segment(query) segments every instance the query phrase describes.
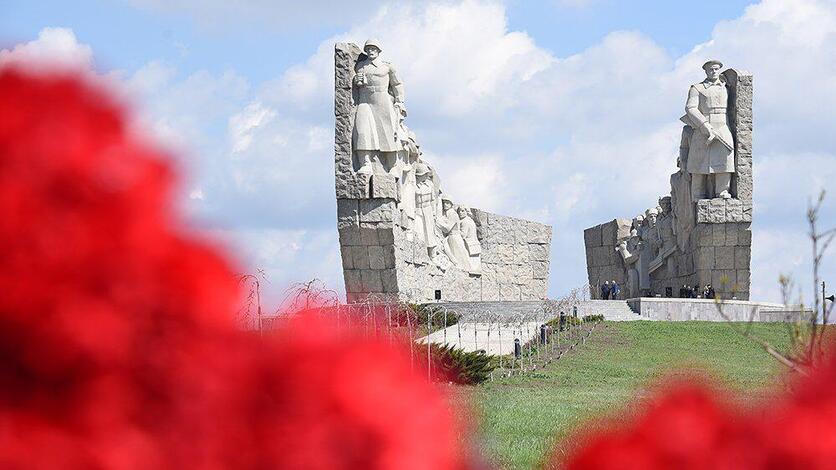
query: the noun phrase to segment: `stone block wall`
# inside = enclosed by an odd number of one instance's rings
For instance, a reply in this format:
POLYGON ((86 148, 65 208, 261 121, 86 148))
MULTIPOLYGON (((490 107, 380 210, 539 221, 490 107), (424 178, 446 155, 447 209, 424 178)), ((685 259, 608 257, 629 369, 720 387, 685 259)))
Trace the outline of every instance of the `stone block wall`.
POLYGON ((658 294, 665 297, 667 287, 671 287, 673 297, 679 296, 679 289, 683 284, 704 286, 710 283, 721 298, 747 300, 750 292, 751 232, 751 223, 724 222, 722 223, 699 223, 694 229, 685 252, 678 252, 673 255, 673 261, 670 265, 650 274, 651 282, 651 295, 658 294))
POLYGON ((499 215, 475 209, 473 213, 482 246, 482 276, 475 276, 456 269, 442 270, 430 260, 423 245, 409 238, 407 230, 399 226, 395 230, 395 260, 398 277, 398 292, 403 293, 401 297, 416 302, 426 302, 434 300, 435 291, 440 289, 442 300, 457 301, 487 301, 538 300, 545 299, 547 294, 550 257, 551 227, 534 222, 499 215))
MULTIPOLYGON (((584 231, 584 238, 589 286, 599 286, 606 281, 615 281, 621 286, 626 286, 628 281, 621 255, 616 250, 619 240, 629 236, 630 228, 630 221, 625 219, 616 219, 609 222, 592 227, 584 231)), ((597 295, 599 290, 595 289, 592 295, 597 295)))
POLYGON ((401 224, 397 181, 388 174, 363 175, 354 171, 352 159, 352 130, 356 108, 352 91, 352 79, 360 48, 354 44, 338 43, 335 47, 335 185, 337 204, 337 222, 347 301, 352 302, 361 300, 371 294, 418 303, 434 301, 436 291, 441 291, 442 299, 448 301, 512 301, 545 299, 547 295, 552 227, 539 223, 495 214, 472 208, 467 209, 477 228, 477 234, 481 247, 481 275, 474 275, 453 266, 442 268, 430 260, 426 246, 401 224))

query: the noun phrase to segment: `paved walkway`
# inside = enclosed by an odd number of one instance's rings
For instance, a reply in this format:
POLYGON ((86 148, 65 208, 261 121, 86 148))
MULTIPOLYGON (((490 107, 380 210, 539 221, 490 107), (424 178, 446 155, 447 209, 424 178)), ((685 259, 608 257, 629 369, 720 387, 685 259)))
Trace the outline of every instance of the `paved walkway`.
POLYGON ((463 322, 435 332, 418 340, 419 343, 426 343, 428 339, 431 343, 453 345, 468 352, 476 351, 481 349, 490 355, 504 355, 513 354, 514 346, 514 339, 518 338, 523 345, 532 338, 536 338, 539 333, 540 322, 528 322, 520 324, 475 323, 463 322))

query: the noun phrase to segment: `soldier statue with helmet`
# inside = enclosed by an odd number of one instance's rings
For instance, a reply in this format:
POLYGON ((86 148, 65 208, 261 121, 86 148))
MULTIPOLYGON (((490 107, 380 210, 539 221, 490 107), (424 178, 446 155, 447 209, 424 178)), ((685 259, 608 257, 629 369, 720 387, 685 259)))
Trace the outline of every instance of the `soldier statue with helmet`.
POLYGON ((356 156, 356 165, 358 173, 373 174, 376 167, 381 165, 381 161, 393 160, 394 153, 403 149, 398 133, 401 113, 405 110, 404 99, 404 87, 393 65, 381 59, 380 54, 382 50, 381 43, 374 39, 369 39, 364 46, 365 55, 356 63, 353 84, 357 106, 352 137, 352 147, 356 156))

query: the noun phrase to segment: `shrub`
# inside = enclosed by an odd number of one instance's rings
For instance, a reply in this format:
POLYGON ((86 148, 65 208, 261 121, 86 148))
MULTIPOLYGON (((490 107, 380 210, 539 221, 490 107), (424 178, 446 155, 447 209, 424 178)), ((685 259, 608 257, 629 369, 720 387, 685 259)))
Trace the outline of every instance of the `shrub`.
POLYGON ((483 350, 472 352, 467 352, 452 345, 446 345, 431 344, 431 352, 435 365, 441 369, 444 378, 458 384, 468 385, 482 383, 488 379, 492 370, 496 368, 497 364, 493 356, 489 355, 483 350))
POLYGON ((564 315, 563 325, 561 327, 561 321, 560 317, 555 318, 547 322, 546 324, 551 327, 560 330, 558 331, 563 331, 570 327, 577 326, 581 324, 582 320, 576 317, 569 315, 564 315))
POLYGON ((595 322, 604 321, 604 316, 600 314, 597 314, 593 315, 586 315, 582 317, 582 321, 585 323, 590 322, 595 322))

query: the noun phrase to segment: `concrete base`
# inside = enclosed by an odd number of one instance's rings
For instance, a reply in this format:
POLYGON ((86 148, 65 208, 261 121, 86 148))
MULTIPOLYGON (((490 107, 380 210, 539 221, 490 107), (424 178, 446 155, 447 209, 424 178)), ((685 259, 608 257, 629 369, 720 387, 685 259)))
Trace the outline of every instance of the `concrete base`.
POLYGON ((668 321, 708 321, 721 322, 726 320, 720 312, 733 321, 750 321, 761 322, 794 321, 800 317, 801 309, 797 306, 786 306, 782 304, 775 303, 734 300, 724 300, 720 303, 710 299, 652 298, 643 298, 627 299, 632 310, 636 312, 641 316, 650 319, 668 321))

